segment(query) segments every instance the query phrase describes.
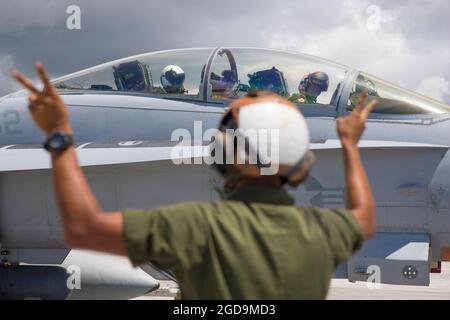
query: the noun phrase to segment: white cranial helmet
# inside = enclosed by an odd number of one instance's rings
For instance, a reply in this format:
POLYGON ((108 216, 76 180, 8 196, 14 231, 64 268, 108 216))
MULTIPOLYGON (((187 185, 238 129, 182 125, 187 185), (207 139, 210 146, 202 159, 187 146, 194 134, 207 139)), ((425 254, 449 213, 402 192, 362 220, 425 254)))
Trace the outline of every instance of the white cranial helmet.
MULTIPOLYGON (((232 157, 233 165, 251 176, 277 174, 287 179, 298 170, 309 153, 309 131, 305 120, 299 109, 289 101, 275 94, 260 95, 244 97, 233 102, 221 122, 216 139, 223 148, 228 147, 232 143, 236 149, 236 158, 232 157), (243 141, 246 143, 239 143, 239 138, 243 141)), ((219 171, 225 174, 227 163, 224 157, 224 165, 216 165, 219 171)), ((224 149, 224 154, 229 158, 229 154, 224 149)))

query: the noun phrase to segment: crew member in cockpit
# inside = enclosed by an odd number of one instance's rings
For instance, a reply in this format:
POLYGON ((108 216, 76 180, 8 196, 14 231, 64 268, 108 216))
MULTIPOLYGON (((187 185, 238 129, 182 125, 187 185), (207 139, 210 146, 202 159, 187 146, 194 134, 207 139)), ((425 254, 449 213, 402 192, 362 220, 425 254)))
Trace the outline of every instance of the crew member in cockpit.
POLYGON ((320 94, 327 91, 329 86, 329 79, 328 75, 324 72, 318 71, 307 75, 301 80, 298 87, 299 93, 297 94, 292 94, 289 100, 294 103, 315 104, 317 103, 317 99, 320 94))
POLYGON ((176 65, 168 65, 162 70, 160 79, 162 87, 162 93, 179 93, 183 94, 187 92, 184 87, 185 73, 181 67, 176 65))
POLYGON ((362 75, 360 74, 357 78, 354 85, 353 89, 349 96, 350 106, 348 109, 349 111, 352 110, 357 103, 357 97, 365 90, 367 90, 368 94, 367 99, 369 101, 379 98, 379 94, 378 93, 377 88, 373 82, 362 75))

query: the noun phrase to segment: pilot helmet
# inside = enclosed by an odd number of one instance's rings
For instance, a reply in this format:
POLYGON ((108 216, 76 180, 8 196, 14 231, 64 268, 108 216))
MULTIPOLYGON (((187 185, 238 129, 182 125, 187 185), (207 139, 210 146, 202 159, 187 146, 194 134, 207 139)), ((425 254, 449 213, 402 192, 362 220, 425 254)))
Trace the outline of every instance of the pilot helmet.
POLYGON ((168 93, 184 93, 184 88, 183 84, 185 79, 185 74, 182 68, 176 65, 168 65, 162 70, 160 80, 161 80, 161 84, 164 90, 168 93))
POLYGON ((314 72, 307 75, 301 80, 298 88, 301 93, 301 91, 308 92, 308 88, 312 85, 317 86, 320 90, 320 92, 327 91, 329 86, 329 79, 328 75, 324 72, 318 71, 319 72, 314 72))
POLYGON ((358 94, 362 93, 366 88, 368 91, 368 95, 371 96, 378 96, 377 89, 375 85, 372 80, 367 79, 362 75, 358 75, 357 79, 355 82, 355 89, 354 91, 358 94))
POLYGON ((210 146, 210 153, 213 160, 213 165, 225 178, 226 182, 225 189, 228 182, 234 178, 243 176, 256 177, 267 175, 279 175, 282 184, 288 184, 295 187, 304 180, 315 159, 309 148, 309 131, 305 119, 297 107, 286 99, 272 92, 251 89, 246 97, 239 98, 230 104, 219 125, 218 131, 214 137, 214 142, 210 146), (258 134, 263 134, 276 131, 276 139, 272 136, 266 139, 258 134), (239 139, 245 142, 239 144, 239 139), (263 140, 264 146, 261 146, 263 140))

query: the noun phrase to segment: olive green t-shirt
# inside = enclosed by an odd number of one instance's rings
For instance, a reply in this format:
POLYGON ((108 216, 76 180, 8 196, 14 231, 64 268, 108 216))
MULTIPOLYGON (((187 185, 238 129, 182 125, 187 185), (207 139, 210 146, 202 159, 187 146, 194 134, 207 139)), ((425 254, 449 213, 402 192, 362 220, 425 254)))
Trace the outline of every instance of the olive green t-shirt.
POLYGON ((150 261, 159 268, 173 272, 177 278, 183 299, 325 299, 330 280, 337 265, 348 258, 361 246, 363 239, 361 227, 350 211, 313 208, 302 208, 295 206, 292 198, 285 190, 258 186, 245 186, 236 191, 228 200, 214 203, 193 202, 146 210, 123 210, 124 236, 130 260, 135 266, 150 261))

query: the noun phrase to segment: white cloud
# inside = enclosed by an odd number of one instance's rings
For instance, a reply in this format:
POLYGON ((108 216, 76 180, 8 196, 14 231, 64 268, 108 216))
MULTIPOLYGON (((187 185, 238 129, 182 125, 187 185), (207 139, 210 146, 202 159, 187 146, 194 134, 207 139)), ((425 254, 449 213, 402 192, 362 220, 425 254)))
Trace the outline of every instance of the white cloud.
MULTIPOLYGON (((450 81, 450 44, 447 37, 450 24, 450 2, 446 0, 431 0, 425 4, 419 0, 393 2, 386 0, 331 0, 323 2, 312 0, 282 0, 278 1, 260 0, 256 3, 231 0, 225 2, 207 0, 187 1, 178 0, 172 1, 154 0, 145 2, 138 0, 121 1, 117 0, 66 0, 54 1, 36 0, 32 2, 25 0, 11 0, 2 5, 0 13, 0 56, 11 53, 18 69, 30 74, 35 60, 42 59, 53 73, 60 75, 110 60, 142 52, 172 48, 214 46, 254 46, 293 50, 313 54, 360 69, 413 90, 418 88, 423 79, 440 76, 445 81, 450 81), (65 29, 66 9, 68 4, 78 4, 82 10, 82 31, 70 32, 65 29), (380 8, 379 29, 368 28, 380 8)), ((4 92, 0 86, 0 94, 4 92)))
POLYGON ((449 99, 450 93, 450 82, 442 77, 438 76, 431 76, 422 80, 417 87, 416 91, 422 94, 430 97, 440 101, 445 101, 449 99))
MULTIPOLYGON (((367 20, 369 16, 366 10, 369 5, 369 1, 361 1, 349 0, 344 2, 342 10, 346 13, 346 19, 339 24, 319 31, 297 27, 291 25, 287 28, 282 27, 277 31, 271 33, 269 43, 271 47, 284 48, 308 53, 343 63, 351 67, 365 71, 413 90, 417 88, 423 79, 430 77, 434 79, 440 75, 445 84, 450 77, 450 49, 448 44, 437 41, 430 45, 417 48, 416 43, 410 39, 399 27, 404 19, 404 11, 392 10, 381 6, 381 22, 379 31, 367 28, 367 20), (446 77, 441 75, 447 72, 446 77)), ((434 92, 435 96, 442 99, 445 95, 434 92)))

